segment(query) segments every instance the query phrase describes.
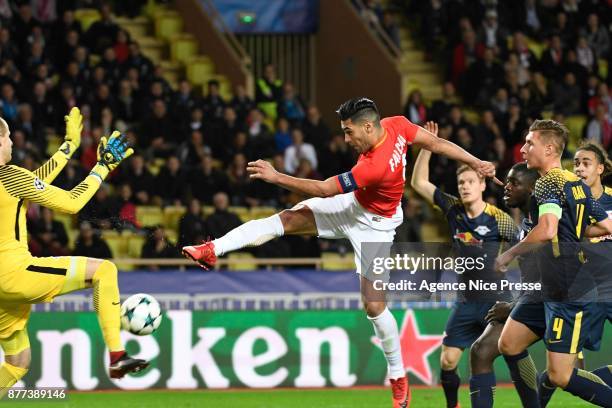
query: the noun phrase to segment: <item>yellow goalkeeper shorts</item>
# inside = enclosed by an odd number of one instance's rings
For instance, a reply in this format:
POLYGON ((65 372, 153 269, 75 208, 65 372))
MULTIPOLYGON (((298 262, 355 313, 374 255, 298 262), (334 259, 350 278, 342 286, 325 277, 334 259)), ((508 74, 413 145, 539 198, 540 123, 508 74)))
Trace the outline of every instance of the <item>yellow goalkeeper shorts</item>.
MULTIPOLYGON (((29 317, 31 304, 47 302, 51 302, 55 296, 87 287, 85 280, 85 274, 87 258, 83 257, 46 257, 42 258, 29 256, 16 256, 10 259, 10 267, 0 271, 0 339, 7 339, 14 333, 24 328, 29 317)), ((7 267, 7 260, 2 263, 7 267)))

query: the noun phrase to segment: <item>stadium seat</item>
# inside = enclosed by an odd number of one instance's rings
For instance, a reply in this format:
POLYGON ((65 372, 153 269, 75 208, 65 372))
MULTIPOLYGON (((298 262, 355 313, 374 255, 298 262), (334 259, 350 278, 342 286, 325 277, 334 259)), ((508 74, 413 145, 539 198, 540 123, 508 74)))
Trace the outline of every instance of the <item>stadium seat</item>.
POLYGON ((446 242, 447 240, 446 236, 440 233, 439 224, 434 221, 424 222, 421 226, 421 238, 423 242, 446 242))
POLYGON ((143 37, 135 40, 140 44, 140 46, 143 54, 150 58, 154 63, 158 63, 159 61, 163 59, 165 52, 165 44, 161 41, 155 38, 151 37, 143 37))
POLYGON ((347 253, 343 255, 333 252, 322 252, 322 269, 331 271, 338 270, 351 270, 355 269, 354 254, 352 253, 347 253))
POLYGON ((608 61, 605 59, 600 59, 598 60, 599 74, 601 78, 607 78, 608 73, 609 69, 608 61))
POLYGON ((126 240, 120 234, 115 231, 102 231, 102 238, 108 245, 111 250, 113 258, 122 258, 126 256, 127 250, 126 240))
POLYGON ((76 240, 79 234, 79 230, 71 228, 72 229, 66 229, 66 231, 68 239, 68 247, 71 251, 74 250, 76 240))
POLYGON ((545 49, 545 45, 543 43, 535 41, 531 39, 527 40, 528 47, 534 54, 538 60, 542 58, 541 57, 545 49))
POLYGON ((166 229, 178 230, 180 220, 185 213, 186 212, 186 208, 182 206, 169 206, 164 208, 163 215, 164 219, 163 224, 166 229))
POLYGON ((170 55, 172 60, 181 62, 185 63, 197 54, 197 43, 193 36, 188 34, 177 34, 170 39, 170 55))
POLYGON ((63 142, 63 137, 61 137, 56 135, 52 135, 47 137, 47 152, 46 150, 47 155, 52 156, 58 149, 63 142))
POLYGON ((186 77, 192 84, 196 85, 202 85, 206 84, 208 80, 212 79, 214 74, 214 65, 209 57, 203 56, 197 56, 190 59, 186 62, 186 77))
POLYGON ((148 226, 163 225, 163 213, 161 207, 149 206, 137 206, 136 211, 136 218, 139 223, 143 226, 148 226))
POLYGON ((183 29, 183 21, 180 15, 175 11, 168 10, 156 14, 154 22, 155 34, 157 38, 167 41, 171 39, 175 35, 181 33, 183 29))
POLYGON ((81 23, 81 28, 85 33, 93 23, 101 18, 99 11, 95 9, 83 8, 85 9, 77 9, 74 13, 75 19, 81 23))
POLYGON ((178 231, 175 229, 165 229, 166 239, 167 237, 167 242, 172 245, 176 245, 177 243, 178 235, 178 231))
MULTIPOLYGON (((213 79, 217 80, 219 83, 219 91, 222 97, 226 100, 231 100, 233 96, 231 82, 226 76, 217 74, 219 75, 214 75, 213 79)), ((275 129, 275 126, 271 127, 275 129)))
POLYGON ((142 248, 146 240, 145 236, 138 234, 133 234, 128 237, 127 242, 127 256, 130 258, 141 258, 142 248))
POLYGON ((147 4, 143 7, 143 14, 148 17, 151 18, 155 18, 156 14, 167 10, 167 6, 165 4, 161 4, 157 1, 155 0, 147 0, 147 4))
POLYGON ((53 219, 62 223, 66 231, 72 230, 74 228, 75 224, 75 218, 73 215, 65 213, 58 212, 54 212, 53 215, 53 219))
POLYGON ((228 260, 239 260, 240 262, 233 264, 228 265, 228 270, 241 271, 249 271, 257 269, 257 264, 253 262, 254 257, 251 253, 243 252, 236 252, 228 254, 228 260))
POLYGON ((206 217, 212 214, 215 210, 213 206, 209 206, 205 205, 206 206, 202 206, 202 216, 205 217, 206 217))
POLYGON ((266 218, 271 216, 277 213, 279 211, 274 207, 261 206, 259 207, 253 207, 251 210, 252 219, 266 218))
POLYGON ((133 18, 121 17, 116 17, 114 20, 115 22, 128 32, 131 37, 140 37, 147 36, 149 32, 150 21, 147 17, 143 16, 137 16, 133 18))
POLYGON ((251 219, 250 216, 250 212, 248 208, 247 207, 237 206, 230 206, 227 210, 233 213, 234 213, 239 216, 242 221, 245 222, 251 219))
POLYGON ((573 153, 580 143, 581 139, 582 141, 583 130, 587 123, 587 117, 584 115, 573 115, 567 117, 565 123, 570 133, 569 138, 567 149, 573 153))

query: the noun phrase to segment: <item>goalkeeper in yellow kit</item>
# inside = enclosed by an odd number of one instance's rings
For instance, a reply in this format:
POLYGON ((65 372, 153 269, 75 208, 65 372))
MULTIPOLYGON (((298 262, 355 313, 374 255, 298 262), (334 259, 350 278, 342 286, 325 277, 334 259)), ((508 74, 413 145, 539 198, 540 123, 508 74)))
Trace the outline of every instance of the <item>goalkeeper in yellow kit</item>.
POLYGON ((102 138, 98 147, 98 161, 86 178, 69 192, 50 184, 64 167, 74 152, 79 147, 82 119, 79 109, 74 107, 66 118, 66 133, 65 140, 56 153, 45 163, 33 172, 14 165, 9 165, 12 152, 12 143, 7 123, 0 117, 0 343, 5 355, 5 361, 0 368, 0 397, 21 378, 27 373, 31 358, 27 327, 31 304, 51 301, 57 296, 93 286, 94 304, 105 342, 110 352, 110 362, 109 373, 112 378, 122 378, 126 373, 140 371, 149 365, 146 361, 129 357, 125 352, 120 339, 120 302, 116 266, 108 260, 80 257, 33 257, 27 248, 26 207, 29 202, 37 203, 53 210, 75 214, 90 200, 108 174, 134 152, 128 146, 124 136, 115 131, 108 139, 102 138))

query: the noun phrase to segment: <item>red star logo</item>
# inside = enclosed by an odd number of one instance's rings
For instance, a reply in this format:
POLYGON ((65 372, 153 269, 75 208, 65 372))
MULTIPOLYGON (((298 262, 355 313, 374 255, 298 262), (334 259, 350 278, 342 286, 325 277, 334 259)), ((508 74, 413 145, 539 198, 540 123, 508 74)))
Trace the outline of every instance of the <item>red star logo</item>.
MULTIPOLYGON (((416 319, 413 310, 409 309, 405 313, 403 321, 400 328, 400 341, 402 352, 402 357, 404 366, 407 372, 411 372, 420 380, 426 384, 433 385, 433 377, 428 358, 430 354, 440 347, 442 343, 443 335, 424 335, 419 332, 416 319)), ((372 336, 371 340, 377 347, 381 347, 379 339, 376 336, 372 336)))

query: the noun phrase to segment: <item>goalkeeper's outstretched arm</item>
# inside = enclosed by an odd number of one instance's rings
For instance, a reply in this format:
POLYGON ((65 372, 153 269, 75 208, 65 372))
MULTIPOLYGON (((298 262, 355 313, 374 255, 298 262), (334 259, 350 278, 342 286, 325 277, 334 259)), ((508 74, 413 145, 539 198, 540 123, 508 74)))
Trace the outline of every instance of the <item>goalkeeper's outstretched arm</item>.
POLYGON ((16 198, 22 199, 39 204, 57 211, 75 214, 88 202, 98 189, 102 181, 102 178, 92 173, 70 191, 65 190, 51 185, 43 181, 32 172, 17 166, 12 165, 0 166, 0 183, 6 192, 10 195, 16 198))
POLYGON ((66 134, 63 142, 56 153, 43 164, 33 172, 35 176, 46 183, 52 183, 66 165, 74 153, 79 148, 82 128, 82 116, 78 107, 73 107, 70 112, 65 118, 66 126, 66 134))
POLYGON ((0 187, 13 197, 34 202, 60 212, 76 213, 88 202, 98 189, 102 182, 114 168, 118 166, 120 162, 132 154, 133 150, 128 147, 124 136, 115 130, 107 142, 105 136, 101 140, 98 151, 98 162, 83 181, 69 191, 50 185, 38 178, 34 173, 20 167, 12 165, 6 165, 0 166, 0 187))

